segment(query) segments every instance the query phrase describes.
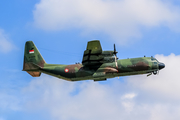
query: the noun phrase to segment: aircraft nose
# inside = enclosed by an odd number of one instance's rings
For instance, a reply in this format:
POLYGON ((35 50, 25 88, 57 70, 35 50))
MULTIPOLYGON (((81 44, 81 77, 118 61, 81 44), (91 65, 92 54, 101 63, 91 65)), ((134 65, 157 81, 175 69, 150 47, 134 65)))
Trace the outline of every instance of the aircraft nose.
POLYGON ((165 64, 163 63, 158 63, 159 69, 160 70, 164 68, 165 66, 165 64))

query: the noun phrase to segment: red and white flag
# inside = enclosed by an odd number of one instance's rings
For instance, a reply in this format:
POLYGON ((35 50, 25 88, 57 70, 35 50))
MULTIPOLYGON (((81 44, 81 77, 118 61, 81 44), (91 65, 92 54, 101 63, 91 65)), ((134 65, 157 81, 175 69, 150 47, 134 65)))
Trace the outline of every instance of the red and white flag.
POLYGON ((34 50, 29 50, 29 54, 35 53, 34 52, 34 50))

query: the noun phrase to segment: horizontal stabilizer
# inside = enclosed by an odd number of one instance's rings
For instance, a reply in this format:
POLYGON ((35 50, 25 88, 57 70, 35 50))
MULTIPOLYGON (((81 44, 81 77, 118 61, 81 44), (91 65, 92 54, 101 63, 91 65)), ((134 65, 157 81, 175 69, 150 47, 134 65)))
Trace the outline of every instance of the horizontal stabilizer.
POLYGON ((39 77, 41 74, 41 72, 39 72, 31 71, 33 72, 29 71, 25 71, 28 73, 33 77, 39 77))

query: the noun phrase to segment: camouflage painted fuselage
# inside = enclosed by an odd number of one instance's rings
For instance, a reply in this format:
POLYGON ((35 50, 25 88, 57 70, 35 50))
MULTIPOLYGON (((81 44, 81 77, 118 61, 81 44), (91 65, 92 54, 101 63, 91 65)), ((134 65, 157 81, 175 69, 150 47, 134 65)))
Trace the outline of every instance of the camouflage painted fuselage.
POLYGON ((65 65, 57 64, 47 64, 32 41, 27 41, 25 46, 24 57, 23 71, 24 71, 28 72, 31 76, 36 77, 38 77, 43 73, 57 77, 63 79, 71 81, 88 80, 100 81, 105 80, 108 78, 111 78, 121 76, 125 76, 143 74, 152 73, 156 74, 158 70, 159 70, 165 67, 166 66, 162 63, 158 62, 155 58, 151 57, 145 57, 126 59, 116 60, 116 56, 115 58, 114 55, 113 51, 102 51, 102 49, 99 41, 92 41, 88 42, 88 44, 87 48, 84 52, 82 64, 65 65))
POLYGON ((151 58, 152 57, 143 57, 139 58, 125 59, 119 60, 117 61, 118 65, 118 70, 116 67, 115 62, 109 63, 105 63, 98 67, 100 68, 96 69, 90 69, 85 67, 84 68, 82 64, 65 65, 49 64, 44 64, 44 67, 40 69, 41 72, 47 74, 60 78, 67 80, 73 81, 86 80, 87 80, 91 79, 96 81, 102 80, 106 80, 106 78, 111 78, 120 76, 124 76, 133 75, 150 73, 158 69, 158 65, 156 60, 151 58))

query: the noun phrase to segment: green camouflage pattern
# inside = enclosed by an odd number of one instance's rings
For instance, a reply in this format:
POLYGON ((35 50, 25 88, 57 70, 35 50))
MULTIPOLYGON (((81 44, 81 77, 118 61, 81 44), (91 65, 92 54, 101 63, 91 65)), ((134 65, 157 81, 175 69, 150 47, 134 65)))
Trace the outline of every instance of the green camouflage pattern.
POLYGON ((27 41, 25 45, 24 58, 23 71, 27 71, 28 73, 34 77, 36 77, 40 76, 41 72, 40 73, 39 68, 43 68, 45 63, 46 63, 43 58, 39 52, 37 48, 32 41, 27 41), (34 52, 32 53, 29 52, 34 52))
POLYGON ((92 41, 88 42, 86 50, 84 52, 82 63, 84 66, 91 67, 95 67, 101 65, 104 57, 103 58, 102 51, 102 50, 100 42, 97 40, 92 41))
POLYGON ((102 49, 99 40, 94 40, 96 41, 92 41, 88 42, 88 44, 83 56, 82 64, 65 65, 59 64, 47 64, 32 41, 27 41, 25 45, 25 51, 24 58, 23 71, 24 71, 28 72, 31 76, 36 77, 38 77, 43 73, 56 77, 66 80, 71 81, 89 80, 100 81, 108 79, 106 78, 111 78, 120 76, 124 76, 153 73, 155 74, 161 69, 165 67, 166 66, 162 63, 158 62, 155 58, 151 57, 141 57, 137 58, 125 59, 117 60, 117 66, 116 68, 115 58, 113 52, 114 51, 102 51, 102 49))

